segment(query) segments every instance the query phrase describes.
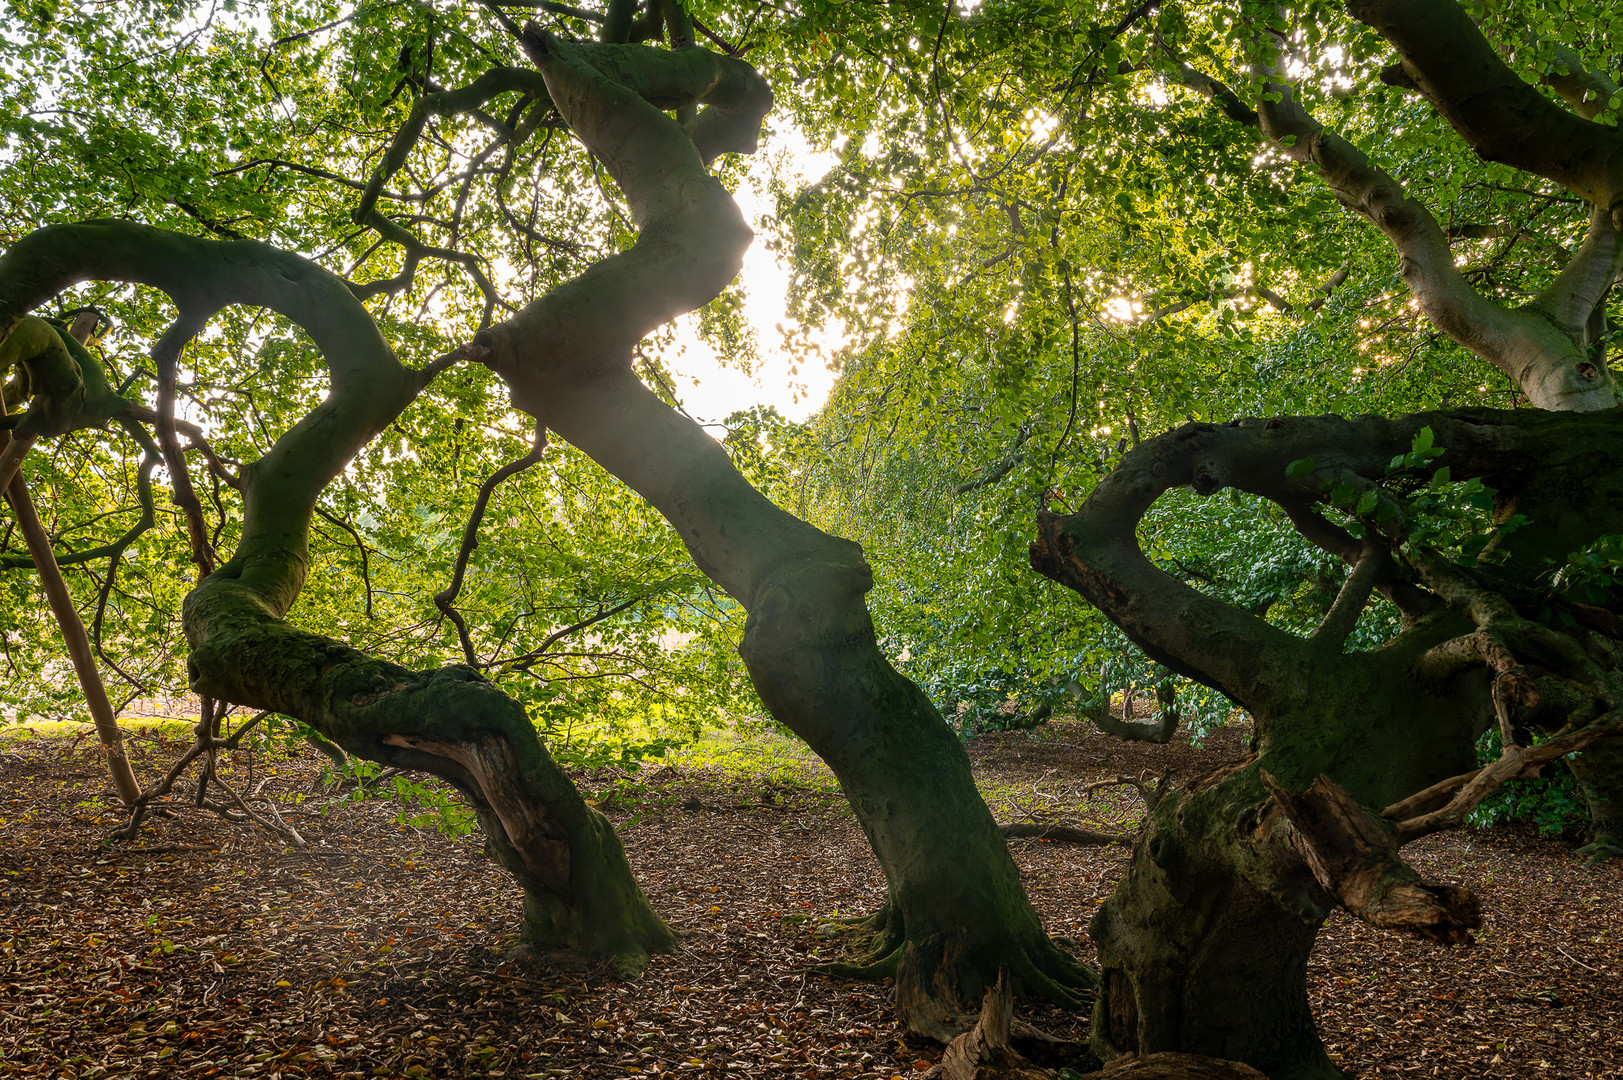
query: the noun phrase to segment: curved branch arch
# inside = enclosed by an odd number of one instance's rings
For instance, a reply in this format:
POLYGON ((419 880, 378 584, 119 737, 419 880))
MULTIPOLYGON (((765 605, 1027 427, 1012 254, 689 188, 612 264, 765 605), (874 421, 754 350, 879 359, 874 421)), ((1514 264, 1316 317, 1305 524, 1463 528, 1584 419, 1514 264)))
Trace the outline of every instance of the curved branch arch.
POLYGON ((1171 793, 1155 806, 1139 838, 1131 872, 1090 924, 1106 984, 1092 1035, 1100 1054, 1177 1050, 1237 1057, 1273 1076, 1315 1080, 1342 1075, 1324 1056, 1305 997, 1306 962, 1318 925, 1336 904, 1373 924, 1447 942, 1465 941, 1481 919, 1469 890, 1425 883, 1397 855, 1401 844, 1427 830, 1457 825, 1486 792, 1550 759, 1508 738, 1503 761, 1474 773, 1476 739, 1497 717, 1506 733, 1522 723, 1560 729, 1549 756, 1589 743, 1623 727, 1623 700, 1614 687, 1623 659, 1616 623, 1573 609, 1600 629, 1552 630, 1520 612, 1546 559, 1618 530, 1623 468, 1623 418, 1616 410, 1581 415, 1477 409, 1389 418, 1301 417, 1186 425, 1131 450, 1073 516, 1042 515, 1031 551, 1033 567, 1083 595, 1155 657, 1219 689, 1252 710, 1256 734, 1251 762, 1171 793), (1352 566, 1340 595, 1315 634, 1299 638, 1205 595, 1155 567, 1137 546, 1136 526, 1156 497, 1185 484, 1204 495, 1228 486, 1280 504, 1305 536, 1352 566), (1454 479, 1481 477, 1499 489, 1495 520, 1532 519, 1499 535, 1497 573, 1467 571, 1409 541, 1408 511, 1381 487, 1426 427, 1454 479), (1408 615, 1410 626, 1378 650, 1346 653, 1347 628, 1378 588, 1408 615), (1314 512, 1334 485, 1371 497, 1359 538, 1314 512), (1268 1023, 1253 1026, 1230 1009, 1260 986, 1272 995, 1268 1023))
POLYGON ((638 891, 613 830, 584 800, 542 747, 523 708, 473 671, 458 667, 418 673, 365 655, 341 643, 291 627, 283 620, 303 586, 307 569, 310 521, 320 494, 365 444, 411 403, 442 363, 415 372, 401 364, 342 279, 297 256, 255 242, 202 240, 116 220, 45 228, 17 242, 0 261, 0 326, 79 280, 114 280, 144 283, 171 295, 183 314, 154 351, 179 350, 215 313, 232 304, 271 308, 307 331, 330 365, 329 396, 242 472, 243 529, 235 554, 188 593, 184 607, 191 687, 200 694, 296 716, 354 755, 441 775, 466 792, 503 863, 524 886, 528 936, 537 942, 615 956, 632 968, 675 940, 638 891))

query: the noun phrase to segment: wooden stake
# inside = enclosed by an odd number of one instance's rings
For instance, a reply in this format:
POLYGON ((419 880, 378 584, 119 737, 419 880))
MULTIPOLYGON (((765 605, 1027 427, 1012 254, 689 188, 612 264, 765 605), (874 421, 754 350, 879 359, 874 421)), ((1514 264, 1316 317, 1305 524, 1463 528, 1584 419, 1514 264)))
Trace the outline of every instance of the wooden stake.
MULTIPOLYGON (((126 806, 133 806, 140 797, 140 788, 129 763, 117 724, 96 665, 87 633, 68 592, 46 533, 34 508, 22 476, 14 471, 5 490, 5 496, 15 514, 53 613, 57 621, 103 747, 110 774, 120 797, 126 806)), ((15 445, 9 432, 0 431, 0 463, 10 458, 15 445)), ((19 463, 22 454, 14 454, 19 463)))

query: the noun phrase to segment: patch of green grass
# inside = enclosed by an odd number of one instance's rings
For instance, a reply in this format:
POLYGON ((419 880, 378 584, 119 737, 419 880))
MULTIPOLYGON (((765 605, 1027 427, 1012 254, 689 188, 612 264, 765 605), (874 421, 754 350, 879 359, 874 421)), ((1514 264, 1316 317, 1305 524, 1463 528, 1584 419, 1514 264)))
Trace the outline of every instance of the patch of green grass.
MULTIPOLYGON (((52 720, 30 720, 0 726, 0 744, 24 741, 34 738, 50 738, 69 739, 95 735, 95 725, 88 721, 52 720)), ((195 721, 191 719, 156 717, 122 717, 116 722, 126 736, 141 734, 154 734, 166 738, 188 738, 191 734, 195 721)))
POLYGON ((838 786, 829 770, 803 742, 769 727, 758 725, 738 724, 727 728, 707 729, 691 744, 673 751, 665 758, 670 764, 689 767, 714 767, 733 773, 774 781, 831 789, 838 786))

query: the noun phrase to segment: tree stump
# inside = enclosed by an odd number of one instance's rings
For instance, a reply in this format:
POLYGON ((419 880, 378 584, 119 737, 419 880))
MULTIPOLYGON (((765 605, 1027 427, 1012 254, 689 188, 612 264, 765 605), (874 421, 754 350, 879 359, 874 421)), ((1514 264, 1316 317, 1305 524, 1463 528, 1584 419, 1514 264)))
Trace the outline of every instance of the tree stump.
POLYGON ((1012 993, 1005 970, 1000 970, 997 982, 985 995, 979 1020, 973 1029, 955 1038, 948 1046, 940 1062, 924 1075, 924 1080, 1050 1080, 1052 1073, 1035 1065, 1013 1049, 1010 1041, 1012 1024, 1012 993))

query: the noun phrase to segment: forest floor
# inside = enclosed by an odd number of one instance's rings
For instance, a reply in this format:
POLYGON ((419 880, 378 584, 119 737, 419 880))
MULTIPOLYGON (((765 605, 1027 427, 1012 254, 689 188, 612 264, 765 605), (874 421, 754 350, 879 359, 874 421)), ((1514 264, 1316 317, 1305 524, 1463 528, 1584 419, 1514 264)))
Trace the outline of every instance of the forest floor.
MULTIPOLYGON (((657 910, 684 935, 679 952, 655 958, 639 982, 619 982, 603 968, 509 954, 520 916, 519 891, 477 842, 400 821, 402 806, 386 798, 352 803, 321 784, 317 760, 236 756, 233 781, 275 797, 307 847, 197 812, 147 825, 129 845, 102 844, 119 817, 92 741, 36 738, 6 742, 0 763, 0 1076, 98 1077, 243 1076, 387 1077, 910 1076, 940 1057, 939 1047, 902 1035, 890 1015, 886 987, 808 976, 808 965, 845 956, 843 940, 825 934, 828 917, 871 911, 883 898, 882 876, 827 770, 783 739, 762 734, 725 765, 685 763, 582 775, 579 781, 621 830, 632 864, 657 910)), ((1558 842, 1507 829, 1434 836, 1407 849, 1421 874, 1478 889, 1487 915, 1477 946, 1449 949, 1379 933, 1344 916, 1330 919, 1312 959, 1308 988, 1330 1053, 1357 1077, 1623 1077, 1622 869, 1583 866, 1558 842)), ((1128 827, 1142 808, 1131 786, 1081 793, 1088 783, 1149 770, 1188 780, 1241 753, 1238 735, 1218 732, 1203 749, 1125 744, 1072 724, 1055 724, 1033 733, 987 736, 969 744, 979 780, 1000 821, 1064 814, 1073 823, 1128 827)), ((1070 936, 1091 962, 1085 924, 1125 867, 1126 850, 1019 839, 1010 845, 1051 934, 1070 936)), ((185 745, 151 735, 131 744, 139 775, 152 779, 185 745)), ((1083 1019, 1032 1003, 1025 1015, 1055 1033, 1080 1035, 1083 1019)))

